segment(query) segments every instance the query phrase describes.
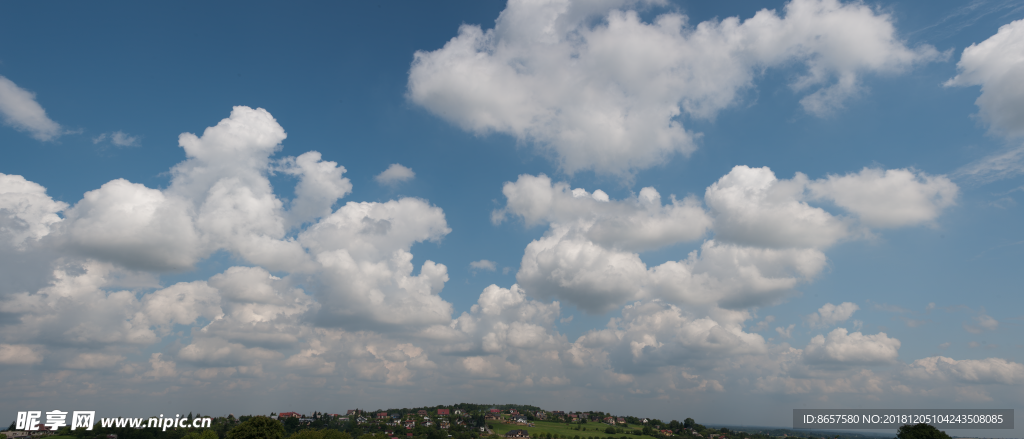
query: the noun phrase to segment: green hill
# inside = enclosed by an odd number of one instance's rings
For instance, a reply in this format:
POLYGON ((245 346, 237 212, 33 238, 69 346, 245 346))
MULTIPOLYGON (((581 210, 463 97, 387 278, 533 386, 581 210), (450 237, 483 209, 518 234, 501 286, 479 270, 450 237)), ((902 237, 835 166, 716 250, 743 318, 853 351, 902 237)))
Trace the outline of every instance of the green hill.
POLYGON ((498 420, 491 420, 486 422, 498 435, 503 435, 511 430, 518 429, 527 430, 532 439, 537 439, 539 434, 550 434, 564 438, 575 439, 577 435, 581 439, 587 439, 591 437, 602 439, 619 439, 623 437, 630 439, 655 439, 655 436, 631 434, 635 430, 639 430, 643 427, 636 425, 619 425, 615 427, 622 429, 623 433, 609 434, 605 432, 609 425, 600 423, 571 424, 549 421, 533 421, 534 427, 514 424, 506 424, 498 420))

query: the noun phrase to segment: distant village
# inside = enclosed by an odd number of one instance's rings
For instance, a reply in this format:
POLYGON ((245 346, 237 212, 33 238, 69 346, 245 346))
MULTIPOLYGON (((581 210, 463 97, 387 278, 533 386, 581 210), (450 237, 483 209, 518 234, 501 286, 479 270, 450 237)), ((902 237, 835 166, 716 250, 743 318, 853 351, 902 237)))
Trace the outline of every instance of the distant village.
MULTIPOLYGON (((545 410, 529 405, 500 405, 456 404, 458 405, 382 410, 349 409, 343 413, 312 412, 307 414, 292 411, 274 412, 269 415, 224 416, 212 418, 211 428, 200 430, 192 428, 171 428, 164 431, 158 428, 132 427, 104 427, 97 423, 93 430, 61 428, 53 431, 41 425, 38 431, 15 431, 13 422, 4 439, 134 439, 231 439, 230 432, 257 418, 268 418, 281 429, 280 439, 502 439, 698 439, 776 439, 789 435, 758 431, 733 431, 726 428, 710 428, 697 423, 691 418, 666 422, 659 419, 620 415, 596 411, 580 412, 567 412, 559 410, 545 410)), ((187 420, 204 415, 189 413, 187 420)))

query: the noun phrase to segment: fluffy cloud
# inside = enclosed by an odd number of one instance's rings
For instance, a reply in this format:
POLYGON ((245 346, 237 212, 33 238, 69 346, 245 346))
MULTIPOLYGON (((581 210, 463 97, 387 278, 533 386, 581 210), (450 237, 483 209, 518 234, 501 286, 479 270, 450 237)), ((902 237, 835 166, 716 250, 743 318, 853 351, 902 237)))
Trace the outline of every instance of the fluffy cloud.
POLYGON ((507 289, 490 284, 481 294, 476 304, 472 306, 470 312, 464 313, 452 322, 451 327, 459 332, 464 344, 455 346, 458 351, 470 353, 485 353, 490 354, 507 353, 513 349, 523 349, 539 351, 565 348, 566 340, 554 330, 554 322, 560 312, 559 302, 544 303, 527 298, 525 291, 516 284, 507 289))
POLYGON ((772 247, 798 247, 825 248, 841 240, 854 236, 855 223, 849 218, 836 217, 819 207, 809 206, 808 201, 828 201, 856 216, 861 225, 874 228, 890 228, 932 223, 944 209, 954 205, 960 189, 945 176, 934 176, 908 169, 885 170, 866 168, 855 174, 830 175, 823 179, 811 180, 799 172, 791 180, 779 180, 770 169, 737 166, 706 190, 705 201, 715 219, 714 229, 717 238, 743 244, 772 247))
POLYGON ((829 114, 860 89, 860 78, 866 73, 900 71, 915 63, 936 59, 940 55, 930 46, 911 49, 898 39, 891 18, 859 3, 844 4, 834 0, 794 0, 786 5, 783 17, 773 10, 763 10, 746 20, 733 17, 690 26, 685 15, 665 13, 646 24, 626 1, 600 2, 554 0, 538 2, 511 1, 488 32, 475 25, 462 25, 457 36, 435 52, 416 52, 407 83, 409 99, 464 129, 476 133, 501 132, 534 143, 557 158, 562 169, 570 173, 587 169, 621 176, 654 165, 675 154, 688 154, 695 149, 694 135, 680 124, 681 115, 709 119, 736 101, 739 91, 752 87, 755 75, 767 67, 802 65, 804 72, 790 86, 805 95, 800 101, 806 111, 819 115, 829 114))
POLYGON ((178 138, 188 158, 173 168, 171 186, 164 190, 151 189, 118 178, 89 193, 67 212, 65 240, 77 253, 139 269, 166 270, 184 270, 218 250, 227 250, 253 263, 277 270, 299 271, 313 269, 313 261, 297 241, 285 237, 291 229, 329 215, 338 199, 351 192, 351 181, 341 176, 346 170, 334 162, 322 160, 320 153, 314 151, 272 162, 270 158, 286 137, 284 130, 269 113, 262 109, 235 107, 229 117, 204 131, 202 137, 186 132, 178 138), (298 177, 294 197, 287 205, 273 193, 267 174, 275 171, 298 177))
POLYGON ((932 176, 909 169, 892 169, 888 170, 865 168, 858 173, 841 176, 832 175, 809 183, 808 188, 814 198, 831 200, 838 206, 856 215, 862 223, 870 227, 883 228, 901 227, 932 222, 942 210, 954 205, 959 192, 958 186, 944 176, 932 176))
POLYGON ((794 293, 797 285, 813 278, 825 267, 826 258, 822 250, 840 241, 866 235, 869 227, 895 227, 933 222, 941 211, 953 203, 959 188, 943 176, 933 176, 909 170, 863 170, 859 173, 812 180, 799 173, 791 180, 779 180, 769 168, 736 167, 705 190, 706 212, 694 196, 664 204, 655 188, 643 188, 635 198, 611 201, 604 192, 572 189, 565 183, 554 183, 546 176, 523 175, 502 187, 508 203, 491 215, 496 224, 513 214, 529 225, 548 223, 547 233, 526 247, 516 281, 538 298, 558 298, 590 312, 605 312, 632 301, 659 298, 676 305, 716 303, 729 309, 772 304, 794 293), (700 238, 712 230, 714 237, 684 259, 650 267, 640 258, 640 252, 700 238), (827 199, 856 216, 837 216, 808 202, 827 199))
MULTIPOLYGON (((437 241, 450 232, 442 210, 420 199, 407 198, 381 203, 349 203, 335 210, 334 204, 353 189, 350 181, 342 176, 346 169, 314 152, 272 160, 287 134, 267 111, 236 106, 229 117, 197 136, 186 132, 178 139, 188 158, 173 168, 170 187, 160 190, 118 179, 89 192, 71 208, 48 197, 44 188, 21 177, 1 174, 0 199, 0 257, 38 261, 37 283, 46 286, 23 289, 17 281, 5 286, 1 311, 20 316, 19 322, 5 326, 4 340, 37 343, 114 349, 91 357, 61 352, 55 358, 71 369, 94 369, 124 355, 113 347, 148 345, 164 337, 178 337, 182 328, 192 329, 187 341, 148 367, 163 377, 170 361, 219 370, 262 367, 262 362, 282 360, 280 349, 315 340, 313 321, 330 327, 420 328, 451 323, 452 306, 438 295, 448 279, 445 266, 426 260, 414 275, 410 249, 416 242, 437 241), (188 269, 220 249, 231 252, 257 267, 232 267, 206 281, 181 282, 161 289, 151 272, 188 269), (276 197, 267 176, 275 172, 296 177, 295 198, 285 201, 276 197), (267 269, 289 273, 285 278, 273 277, 267 269)), ((330 367, 321 350, 307 343, 302 354, 290 356, 284 367, 323 372, 330 367)))
POLYGON ((220 295, 217 290, 211 287, 205 281, 196 281, 187 283, 182 282, 146 295, 143 301, 142 311, 147 317, 150 324, 167 332, 175 325, 192 325, 201 316, 211 320, 222 315, 220 304, 220 295))
POLYGON ((0 76, 0 112, 4 117, 5 123, 21 131, 27 131, 36 139, 42 141, 50 141, 62 135, 63 131, 60 125, 49 118, 44 110, 35 99, 35 94, 19 87, 6 77, 0 76))
POLYGON ((83 199, 66 212, 67 224, 64 237, 71 247, 91 256, 140 269, 182 269, 190 267, 208 253, 200 241, 200 232, 196 230, 187 200, 122 179, 117 179, 104 184, 101 188, 85 193, 83 199))
POLYGON ((380 184, 392 186, 412 179, 415 177, 415 173, 409 168, 397 163, 390 165, 387 169, 373 178, 380 184))
POLYGON ((296 157, 287 157, 281 160, 277 170, 298 177, 299 181, 295 188, 296 198, 291 201, 287 215, 289 228, 297 227, 309 221, 328 216, 332 212, 334 203, 352 191, 352 185, 349 179, 341 177, 347 170, 335 162, 322 160, 320 152, 311 151, 296 157))
POLYGON ((814 276, 824 267, 826 259, 822 252, 812 249, 766 249, 723 244, 710 239, 702 245, 700 251, 691 252, 687 259, 669 262, 650 268, 641 260, 638 254, 606 249, 590 241, 576 237, 569 228, 554 227, 544 237, 528 244, 516 280, 539 297, 563 299, 589 312, 606 312, 626 301, 659 298, 678 304, 700 304, 717 303, 729 307, 745 307, 771 304, 792 293, 797 284, 814 276))
POLYGON ((847 320, 851 317, 855 311, 860 310, 856 304, 849 302, 844 302, 837 306, 827 302, 815 313, 809 315, 806 319, 812 328, 819 328, 828 327, 847 320))
POLYGON ((1024 87, 1019 79, 1024 75, 1024 20, 1018 20, 1000 27, 996 34, 980 43, 973 44, 964 50, 957 65, 959 71, 958 75, 946 82, 946 86, 967 86, 980 85, 983 93, 976 101, 981 117, 995 132, 1014 137, 1024 135, 1024 87))
POLYGON ((47 194, 44 187, 36 183, 28 181, 23 177, 18 175, 8 175, 0 173, 0 242, 20 248, 24 248, 26 241, 36 241, 50 234, 52 227, 62 221, 58 213, 62 211, 68 206, 64 203, 52 200, 47 194))
POLYGON ((367 328, 379 324, 395 327, 414 327, 441 323, 450 320, 452 306, 438 295, 448 278, 446 266, 430 261, 423 262, 418 275, 413 275, 412 254, 408 251, 415 242, 436 241, 451 231, 447 226, 443 211, 419 199, 405 198, 384 203, 348 203, 299 235, 299 241, 313 254, 321 267, 318 271, 320 299, 324 307, 319 318, 322 323, 353 328, 367 328))
POLYGON ((509 214, 521 217, 527 225, 543 223, 576 224, 576 228, 586 228, 586 238, 606 247, 632 251, 652 250, 660 247, 693 240, 703 236, 711 225, 711 220, 695 198, 690 197, 680 200, 672 196, 669 204, 663 204, 659 192, 653 187, 644 187, 638 195, 629 199, 611 201, 606 193, 597 189, 592 194, 581 188, 571 189, 566 182, 553 183, 548 176, 542 174, 538 176, 520 175, 516 182, 506 182, 502 190, 507 200, 506 207, 492 213, 492 221, 500 224, 509 214))
POLYGON ((0 312, 15 313, 21 316, 19 323, 6 327, 2 337, 8 340, 28 341, 53 346, 101 347, 120 344, 137 346, 150 344, 158 340, 146 318, 140 312, 141 304, 134 291, 151 288, 157 285, 151 276, 134 272, 106 263, 89 261, 82 263, 60 263, 53 271, 51 285, 34 292, 24 292, 8 295, 0 306, 0 312))
POLYGON ((826 336, 818 335, 811 339, 804 351, 805 358, 809 363, 852 365, 858 365, 888 363, 895 361, 898 355, 898 350, 901 344, 899 340, 889 337, 884 333, 865 335, 859 332, 850 333, 844 328, 836 328, 826 336))
POLYGON ((745 166, 736 166, 728 173, 706 189, 705 202, 715 218, 715 238, 742 244, 778 248, 795 247, 818 248, 828 247, 849 234, 849 224, 820 208, 810 206, 804 200, 804 193, 808 180, 806 176, 798 173, 792 180, 778 180, 769 167, 753 168, 745 166))
MULTIPOLYGON (((501 188, 509 201, 492 215, 496 224, 510 218, 547 228, 543 236, 526 246, 517 285, 486 287, 470 310, 453 317, 453 306, 441 296, 449 275, 444 265, 427 260, 413 264, 414 245, 442 241, 450 232, 444 211, 422 199, 404 198, 383 202, 337 202, 352 190, 345 168, 315 152, 274 159, 285 132, 266 111, 241 107, 201 136, 185 134, 179 140, 188 158, 173 169, 170 186, 158 190, 118 179, 89 192, 71 208, 48 197, 43 187, 17 176, 0 175, 1 257, 43 257, 37 287, 0 285, 0 362, 48 370, 42 388, 89 392, 104 390, 115 379, 131 379, 140 388, 167 391, 170 384, 217 392, 270 382, 291 388, 306 386, 347 391, 415 385, 425 393, 439 388, 576 389, 586 395, 608 389, 624 394, 718 392, 738 387, 767 392, 878 392, 898 385, 889 377, 848 367, 892 364, 900 342, 887 336, 832 331, 799 350, 745 330, 756 308, 787 298, 826 267, 825 248, 877 223, 838 201, 840 190, 800 175, 781 181, 767 168, 738 167, 705 190, 705 198, 664 196, 650 186, 621 199, 538 176, 523 175, 501 188), (571 343, 557 328, 565 302, 594 313, 622 308, 605 328, 591 330, 571 343), (154 272, 190 268, 216 251, 231 252, 242 261, 206 279, 160 285, 154 272), (680 260, 648 265, 641 254, 684 242, 698 248, 680 260), (268 177, 273 173, 296 178, 295 197, 278 198, 268 177), (834 214, 812 204, 825 200, 851 212, 849 216, 834 214), (799 223, 812 238, 793 232, 791 223, 799 223), (767 226, 749 221, 757 215, 771 220, 767 226)), ((867 176, 916 188, 914 193, 939 205, 943 197, 919 188, 931 184, 924 174, 907 170, 911 178, 896 179, 884 172, 867 176)), ((849 318, 846 304, 817 312, 819 321, 835 323, 849 318)), ((897 222, 901 224, 928 223, 942 208, 897 222)), ((766 317, 753 331, 790 324, 766 317)), ((900 188, 866 193, 872 197, 898 196, 900 188)), ((498 268, 483 259, 474 263, 479 269, 498 268)), ((795 337, 792 324, 780 332, 795 337)))
POLYGON ((706 366, 715 363, 714 358, 719 357, 763 353, 766 349, 765 342, 761 335, 747 333, 742 330, 742 322, 750 317, 746 312, 719 310, 710 309, 711 315, 703 316, 691 314, 676 306, 656 301, 644 303, 638 302, 627 306, 622 310, 622 319, 612 319, 608 329, 589 331, 574 343, 574 355, 597 349, 609 352, 610 364, 617 372, 636 374, 648 373, 657 368, 667 366, 706 366))
POLYGON ((490 260, 482 259, 482 260, 470 262, 470 267, 475 270, 495 271, 497 267, 495 262, 490 260))
POLYGON ((178 359, 205 366, 249 366, 264 360, 280 359, 283 355, 275 350, 298 344, 300 333, 310 330, 303 321, 311 318, 319 306, 307 293, 292 286, 288 280, 275 277, 265 270, 257 267, 234 267, 214 276, 204 283, 180 284, 156 293, 154 298, 147 297, 146 309, 162 314, 163 321, 150 317, 155 323, 170 322, 191 325, 201 316, 209 322, 201 328, 193 327, 192 342, 177 352, 178 359))

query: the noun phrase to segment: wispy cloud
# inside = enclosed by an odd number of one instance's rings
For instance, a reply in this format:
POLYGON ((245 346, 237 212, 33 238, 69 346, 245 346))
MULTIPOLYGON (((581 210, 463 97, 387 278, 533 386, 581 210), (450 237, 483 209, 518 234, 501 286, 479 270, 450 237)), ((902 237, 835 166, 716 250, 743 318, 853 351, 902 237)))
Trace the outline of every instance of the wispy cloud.
POLYGON ((963 179, 976 184, 984 184, 1013 177, 1024 174, 1024 145, 987 156, 962 166, 953 173, 954 178, 963 179))
POLYGON ((5 123, 20 131, 27 131, 36 139, 42 141, 51 141, 65 133, 59 124, 48 117, 45 111, 35 98, 35 94, 19 87, 13 82, 4 76, 0 76, 0 111, 3 115, 5 123))
POLYGON ((112 145, 119 147, 137 147, 141 145, 139 136, 132 136, 122 131, 119 130, 111 133, 103 133, 92 139, 94 145, 109 140, 112 145))
POLYGON ((1002 12, 1001 17, 1010 16, 1024 8, 1023 4, 1016 0, 973 0, 966 4, 956 8, 951 11, 938 21, 932 24, 908 33, 910 35, 928 32, 932 40, 950 37, 973 25, 987 16, 1002 12))

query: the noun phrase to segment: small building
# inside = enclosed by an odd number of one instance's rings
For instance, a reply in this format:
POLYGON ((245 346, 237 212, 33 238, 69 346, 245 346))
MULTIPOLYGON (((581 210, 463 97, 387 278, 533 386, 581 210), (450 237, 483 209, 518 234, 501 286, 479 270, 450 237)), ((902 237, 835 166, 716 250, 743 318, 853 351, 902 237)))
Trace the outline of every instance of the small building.
POLYGON ((521 438, 528 439, 529 435, 527 431, 519 429, 511 430, 505 434, 505 438, 521 438))
POLYGON ((437 411, 437 415, 442 416, 446 416, 450 414, 450 410, 448 409, 438 409, 437 411))
POLYGON ((388 413, 386 412, 379 412, 376 414, 376 418, 379 419, 385 419, 389 417, 388 413))
POLYGON ((278 416, 279 419, 284 418, 294 417, 295 418, 300 418, 304 417, 300 414, 296 412, 280 412, 278 416))
POLYGON ((420 410, 416 413, 419 415, 423 416, 427 415, 427 411, 425 410, 420 410))

